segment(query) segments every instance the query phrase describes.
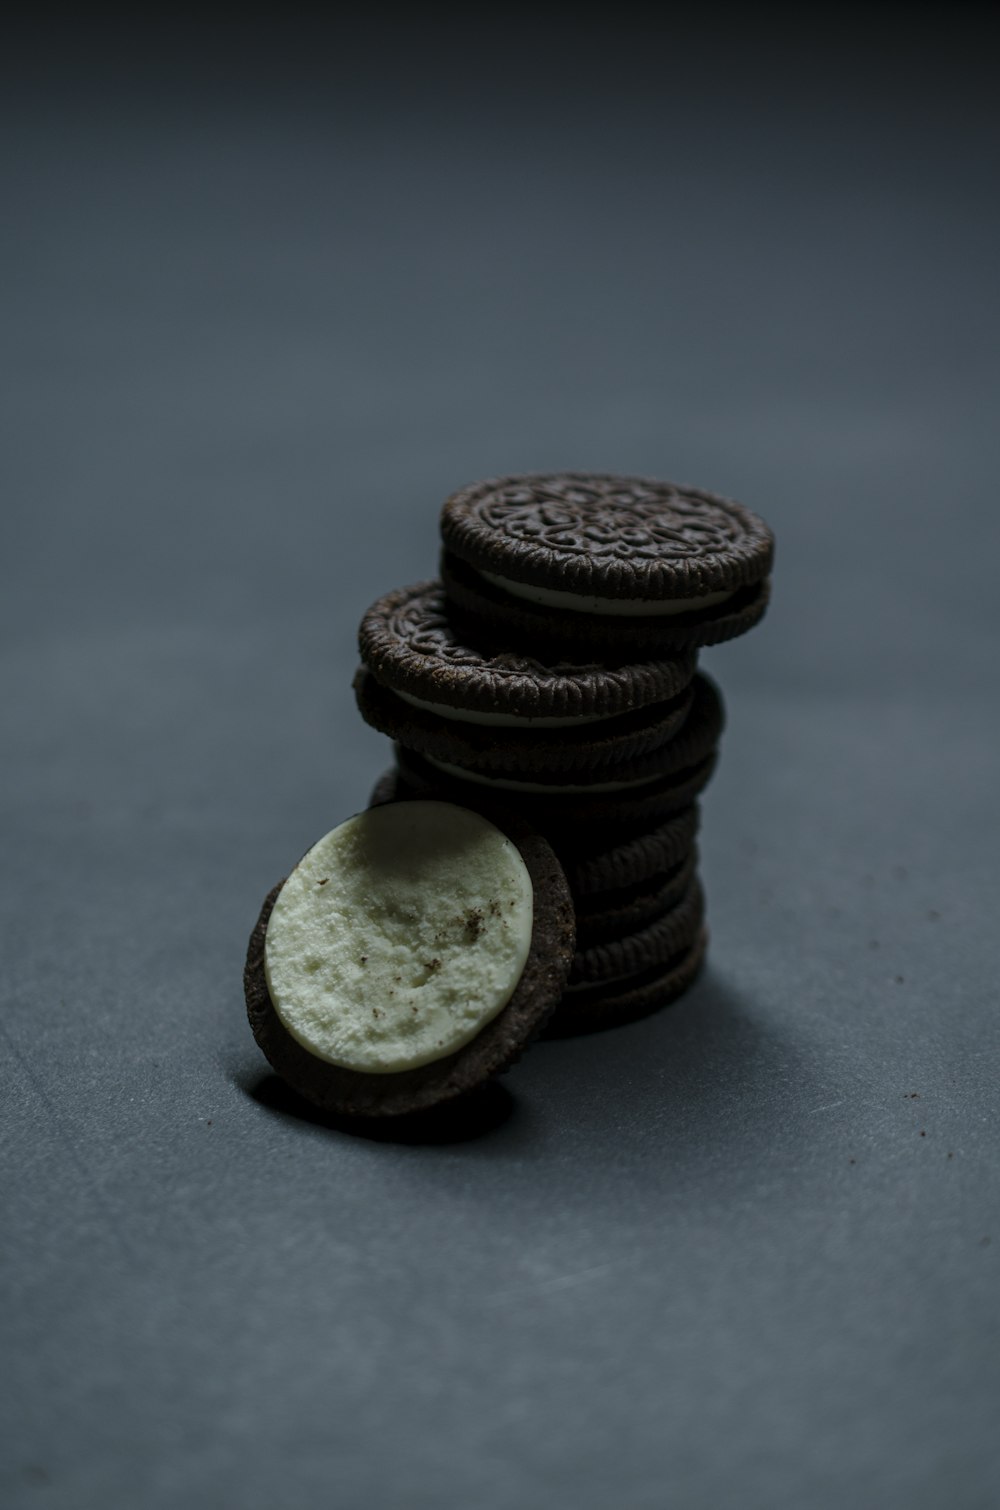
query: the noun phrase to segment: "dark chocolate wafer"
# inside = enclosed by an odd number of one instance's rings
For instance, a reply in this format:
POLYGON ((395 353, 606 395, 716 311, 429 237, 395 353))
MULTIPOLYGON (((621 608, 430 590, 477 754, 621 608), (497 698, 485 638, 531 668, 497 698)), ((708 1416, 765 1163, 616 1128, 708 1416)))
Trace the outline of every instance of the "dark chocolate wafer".
POLYGON ((680 656, 736 638, 754 628, 764 618, 770 599, 770 579, 737 590, 722 603, 700 611, 679 612, 668 621, 654 618, 618 618, 575 612, 556 611, 505 592, 459 559, 444 552, 441 557, 440 574, 452 606, 452 616, 459 629, 470 638, 479 635, 502 636, 510 646, 548 657, 610 653, 619 657, 680 656))
POLYGON ((583 835, 594 849, 607 849, 664 824, 695 803, 714 773, 718 752, 713 748, 705 757, 662 778, 619 792, 593 792, 583 795, 565 790, 540 794, 512 790, 451 777, 400 745, 395 748, 397 767, 394 800, 434 797, 452 801, 488 814, 495 810, 518 813, 559 849, 576 847, 583 835))
POLYGON ((691 947, 665 963, 616 981, 574 987, 566 991, 558 1008, 548 1021, 543 1036, 550 1038, 570 1037, 620 1026, 647 1016, 671 1004, 684 994, 697 978, 704 961, 708 940, 708 931, 703 928, 691 947))
MULTIPOLYGON (((452 780, 482 785, 494 794, 494 800, 507 802, 534 795, 561 800, 570 795, 594 797, 604 794, 639 792, 643 786, 660 782, 665 777, 699 763, 716 745, 724 723, 723 704, 715 684, 700 672, 691 680, 692 698, 683 722, 671 738, 644 752, 567 770, 554 760, 548 763, 542 758, 532 765, 505 763, 503 741, 487 754, 457 762, 446 760, 418 749, 428 765, 452 780)), ((401 737, 399 743, 412 753, 414 746, 401 737)))
POLYGON ((666 873, 632 886, 576 899, 577 950, 583 950, 645 927, 667 914, 685 895, 694 877, 698 859, 697 846, 693 846, 686 856, 666 873))
MULTIPOLYGON (((575 898, 581 898, 642 883, 676 865, 691 850, 700 822, 700 809, 698 803, 692 803, 656 827, 634 834, 621 835, 605 846, 595 846, 592 836, 585 830, 574 831, 561 838, 556 849, 575 898)), ((394 772, 386 772, 378 789, 382 794, 378 800, 392 800, 395 796, 394 772)))
POLYGON ((406 701, 378 682, 372 673, 361 667, 355 677, 354 686, 358 707, 367 723, 424 756, 490 774, 507 774, 531 779, 538 770, 563 774, 621 768, 625 778, 655 763, 655 754, 680 730, 692 705, 693 689, 691 682, 670 699, 606 720, 560 729, 552 728, 496 726, 460 721, 406 701))
POLYGON ((679 903, 653 922, 640 929, 576 951, 567 985, 602 982, 628 976, 666 962, 691 947, 703 923, 705 907, 704 895, 700 884, 694 879, 679 903))
POLYGON ((499 478, 465 487, 447 499, 441 514, 442 576, 450 598, 467 621, 502 629, 511 644, 530 644, 546 655, 564 645, 573 655, 592 648, 597 654, 674 653, 725 640, 750 628, 764 613, 774 540, 765 523, 737 502, 700 490, 646 478, 564 473, 499 478))
POLYGON ((362 661, 381 685, 409 703, 444 718, 522 731, 547 729, 563 735, 585 725, 607 722, 671 700, 689 684, 695 669, 694 653, 667 658, 624 661, 610 659, 605 646, 599 656, 586 661, 562 659, 546 664, 533 655, 513 653, 505 642, 494 643, 489 635, 470 638, 459 633, 441 582, 428 581, 387 593, 366 610, 359 631, 359 649, 362 661))

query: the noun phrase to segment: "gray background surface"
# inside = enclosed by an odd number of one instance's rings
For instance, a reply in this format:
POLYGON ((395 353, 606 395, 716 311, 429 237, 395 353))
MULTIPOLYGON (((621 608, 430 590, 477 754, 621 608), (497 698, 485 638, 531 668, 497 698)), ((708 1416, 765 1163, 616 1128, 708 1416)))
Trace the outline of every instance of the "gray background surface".
POLYGON ((997 1102, 998 842, 998 111, 984 11, 712 14, 698 30, 666 21, 379 15, 364 32, 306 20, 23 26, 6 52, 0 143, 4 171, 2 589, 2 1241, 0 1501, 7 1507, 517 1507, 981 1507, 997 1504, 1000 1331, 997 1102), (722 762, 705 804, 703 859, 712 934, 710 969, 674 1011, 619 1032, 540 1046, 466 1115, 379 1139, 313 1121, 270 1077, 245 1025, 239 974, 262 895, 316 836, 364 804, 389 748, 359 721, 350 690, 359 614, 382 591, 433 573, 440 500, 480 475, 567 466, 665 475, 739 497, 770 520, 779 540, 773 609, 756 633, 705 656, 730 709, 722 762))

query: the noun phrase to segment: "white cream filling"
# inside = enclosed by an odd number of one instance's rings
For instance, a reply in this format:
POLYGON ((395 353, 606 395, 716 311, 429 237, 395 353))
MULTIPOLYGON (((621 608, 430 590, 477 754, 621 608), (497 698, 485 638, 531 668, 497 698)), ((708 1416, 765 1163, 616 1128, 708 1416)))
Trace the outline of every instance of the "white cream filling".
POLYGON ((628 617, 669 616, 696 611, 717 605, 736 595, 730 591, 717 592, 681 599, 624 599, 595 596, 519 582, 477 568, 481 576, 493 585, 510 594, 546 606, 599 615, 628 617))
POLYGON ((617 716, 616 712, 578 715, 529 717, 515 714, 487 712, 455 707, 418 698, 410 694, 396 690, 395 695, 413 706, 433 713, 443 718, 487 726, 531 728, 555 728, 577 726, 597 722, 617 716))
POLYGON ((489 786, 541 794, 583 794, 615 792, 643 786, 660 779, 660 773, 630 781, 613 781, 581 784, 563 783, 542 783, 502 777, 491 777, 454 764, 442 761, 424 753, 421 758, 444 773, 456 778, 489 786))
POLYGON ((444 1058, 470 1041, 510 1001, 530 951, 533 917, 533 887, 520 853, 508 838, 481 816, 444 802, 408 802, 373 808, 347 821, 320 840, 295 867, 279 894, 269 920, 265 939, 265 971, 270 998, 283 1025, 307 1051, 337 1066, 368 1073, 394 1073, 444 1058))

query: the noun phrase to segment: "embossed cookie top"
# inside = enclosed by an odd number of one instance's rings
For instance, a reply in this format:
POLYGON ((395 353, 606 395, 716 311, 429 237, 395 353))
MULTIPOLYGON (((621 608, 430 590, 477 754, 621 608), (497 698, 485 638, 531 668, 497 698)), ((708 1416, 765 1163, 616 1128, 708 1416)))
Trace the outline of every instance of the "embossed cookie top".
POLYGON ((771 569, 774 539, 765 523, 739 503, 700 490, 651 479, 598 474, 559 473, 509 477, 472 484, 452 495, 443 506, 440 529, 447 549, 473 566, 521 582, 614 598, 658 599, 696 597, 707 593, 728 592, 761 581, 771 569))
POLYGON ((622 665, 558 663, 547 665, 527 655, 471 644, 460 634, 449 616, 447 598, 439 581, 428 581, 394 591, 374 602, 363 617, 359 633, 360 656, 379 681, 396 692, 460 708, 492 713, 505 711, 526 718, 563 715, 569 717, 600 713, 608 716, 671 698, 691 681, 696 661, 695 653, 622 665))

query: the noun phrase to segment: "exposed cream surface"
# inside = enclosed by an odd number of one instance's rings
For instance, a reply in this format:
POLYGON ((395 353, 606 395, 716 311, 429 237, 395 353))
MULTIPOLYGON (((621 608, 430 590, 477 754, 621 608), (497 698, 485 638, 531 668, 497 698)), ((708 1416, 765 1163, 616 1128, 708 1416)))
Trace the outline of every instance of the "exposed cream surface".
POLYGON ((730 591, 715 592, 695 597, 665 599, 609 598, 544 587, 516 581, 478 568, 481 576, 493 585, 510 594, 544 606, 612 617, 651 617, 668 616, 697 611, 717 605, 736 595, 730 591))
POLYGON ((271 1000, 283 1025, 306 1050, 331 1064, 368 1073, 394 1073, 444 1058, 470 1041, 510 1000, 525 966, 532 936, 534 888, 517 847, 488 820, 463 808, 440 802, 408 802, 373 808, 347 821, 321 839, 296 866, 279 893, 268 923, 265 945, 265 972, 271 1000))

